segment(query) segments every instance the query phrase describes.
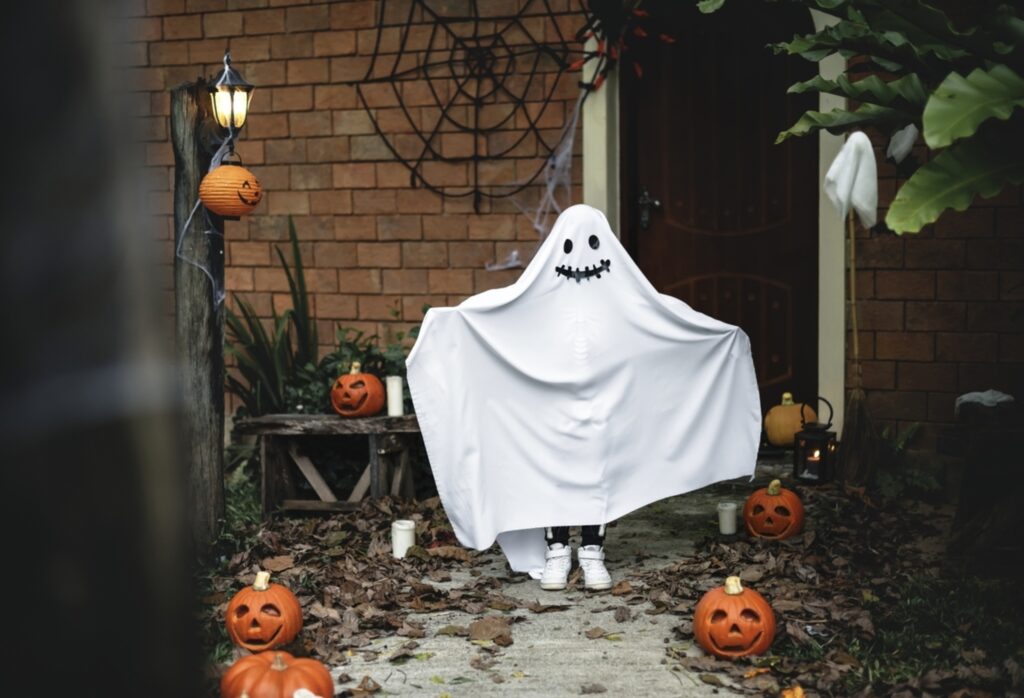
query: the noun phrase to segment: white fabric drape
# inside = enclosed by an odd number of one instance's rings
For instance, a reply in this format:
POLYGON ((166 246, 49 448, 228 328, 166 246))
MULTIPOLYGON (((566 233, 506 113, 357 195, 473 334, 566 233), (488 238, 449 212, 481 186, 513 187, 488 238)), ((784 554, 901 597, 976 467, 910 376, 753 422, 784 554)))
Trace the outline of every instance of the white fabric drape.
POLYGON ((408 381, 440 497, 461 544, 484 550, 497 539, 514 570, 535 572, 544 564, 543 528, 549 526, 605 524, 656 500, 690 491, 720 480, 753 475, 760 432, 761 412, 749 341, 743 330, 701 314, 678 299, 657 293, 613 234, 602 212, 579 204, 564 211, 532 261, 513 285, 481 293, 454 307, 429 309, 408 362, 408 381))

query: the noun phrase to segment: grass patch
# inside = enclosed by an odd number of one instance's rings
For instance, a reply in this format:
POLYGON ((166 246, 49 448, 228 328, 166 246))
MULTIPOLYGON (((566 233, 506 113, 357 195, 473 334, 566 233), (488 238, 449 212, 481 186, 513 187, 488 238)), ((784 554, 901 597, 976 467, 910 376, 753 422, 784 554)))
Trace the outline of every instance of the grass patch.
POLYGON ((1006 660, 1024 661, 1024 603, 1017 584, 1009 579, 984 579, 973 577, 922 578, 912 581, 902 580, 893 584, 897 598, 872 611, 877 627, 874 641, 852 640, 846 650, 863 664, 860 672, 849 675, 846 688, 853 691, 868 685, 893 685, 919 677, 932 670, 963 673, 973 665, 1002 666, 1006 660))

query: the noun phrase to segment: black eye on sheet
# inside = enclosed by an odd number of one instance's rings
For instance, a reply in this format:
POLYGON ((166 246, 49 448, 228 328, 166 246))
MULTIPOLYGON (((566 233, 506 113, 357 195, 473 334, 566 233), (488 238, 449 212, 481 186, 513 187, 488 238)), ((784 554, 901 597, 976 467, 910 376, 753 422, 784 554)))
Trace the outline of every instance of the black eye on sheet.
POLYGON ((596 235, 591 235, 589 238, 589 244, 592 249, 598 249, 600 245, 600 241, 596 235))
POLYGON ((567 254, 571 252, 573 248, 573 244, 570 239, 566 239, 563 246, 564 252, 567 254))

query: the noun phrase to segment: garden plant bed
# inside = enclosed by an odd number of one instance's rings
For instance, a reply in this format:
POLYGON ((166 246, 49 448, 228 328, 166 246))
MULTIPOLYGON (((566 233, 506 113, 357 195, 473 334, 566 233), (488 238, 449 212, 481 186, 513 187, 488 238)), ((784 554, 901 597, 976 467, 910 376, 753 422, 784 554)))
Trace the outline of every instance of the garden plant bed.
POLYGON ((543 592, 524 575, 510 574, 497 547, 478 554, 457 545, 437 498, 409 504, 388 499, 363 503, 361 511, 324 516, 279 517, 264 525, 240 526, 222 541, 224 556, 204 573, 202 619, 213 678, 234 658, 221 621, 229 597, 265 568, 296 592, 303 606, 305 626, 298 639, 284 650, 324 660, 336 677, 339 689, 355 695, 580 695, 774 694, 797 683, 811 695, 1015 695, 1024 681, 1024 608, 1012 579, 980 579, 947 569, 942 560, 953 507, 904 501, 878 506, 828 487, 799 488, 807 509, 807 530, 785 542, 719 535, 714 505, 723 498, 738 501, 769 479, 763 465, 755 482, 730 481, 641 509, 610 526, 607 548, 615 587, 609 592, 584 592, 575 570, 566 592, 543 592), (692 639, 692 610, 703 593, 734 573, 763 594, 775 609, 779 631, 768 655, 732 662, 706 657, 692 639), (416 519, 418 545, 405 560, 392 559, 389 540, 390 522, 399 517, 416 519))

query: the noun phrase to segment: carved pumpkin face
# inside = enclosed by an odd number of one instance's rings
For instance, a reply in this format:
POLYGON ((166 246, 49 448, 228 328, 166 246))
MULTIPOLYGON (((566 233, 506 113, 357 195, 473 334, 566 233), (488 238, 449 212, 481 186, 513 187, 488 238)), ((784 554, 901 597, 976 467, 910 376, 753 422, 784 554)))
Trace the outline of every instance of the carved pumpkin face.
POLYGON ((755 654, 762 654, 768 650, 774 638, 775 628, 774 613, 764 597, 754 590, 743 588, 738 577, 728 577, 725 586, 708 591, 697 604, 693 622, 694 636, 705 650, 719 657, 732 658, 755 654))
POLYGON ((259 572, 253 586, 241 590, 233 597, 226 610, 226 622, 228 633, 234 643, 253 651, 261 651, 289 643, 296 637, 302 625, 302 613, 298 600, 291 591, 281 585, 269 583, 269 572, 259 572))
POLYGON ((804 508, 798 496, 790 490, 782 488, 780 480, 773 480, 768 487, 757 490, 748 498, 743 511, 744 521, 749 532, 756 537, 772 539, 784 539, 795 535, 801 531, 804 523, 804 508))
POLYGON ((249 213, 261 202, 263 193, 261 185, 252 172, 240 166, 225 164, 208 173, 201 182, 199 192, 201 200, 207 209, 221 216, 235 218, 249 213))
POLYGON ((220 684, 222 698, 241 698, 246 695, 255 698, 292 698, 297 695, 303 695, 302 689, 319 698, 332 698, 334 694, 333 680, 327 668, 317 660, 306 658, 296 658, 287 652, 271 651, 263 652, 239 659, 223 674, 220 684))
POLYGON ((340 376, 335 382, 331 391, 331 403, 337 413, 344 417, 367 417, 377 414, 384 406, 386 398, 384 387, 380 380, 374 375, 361 373, 361 366, 359 362, 353 362, 350 373, 340 376))

